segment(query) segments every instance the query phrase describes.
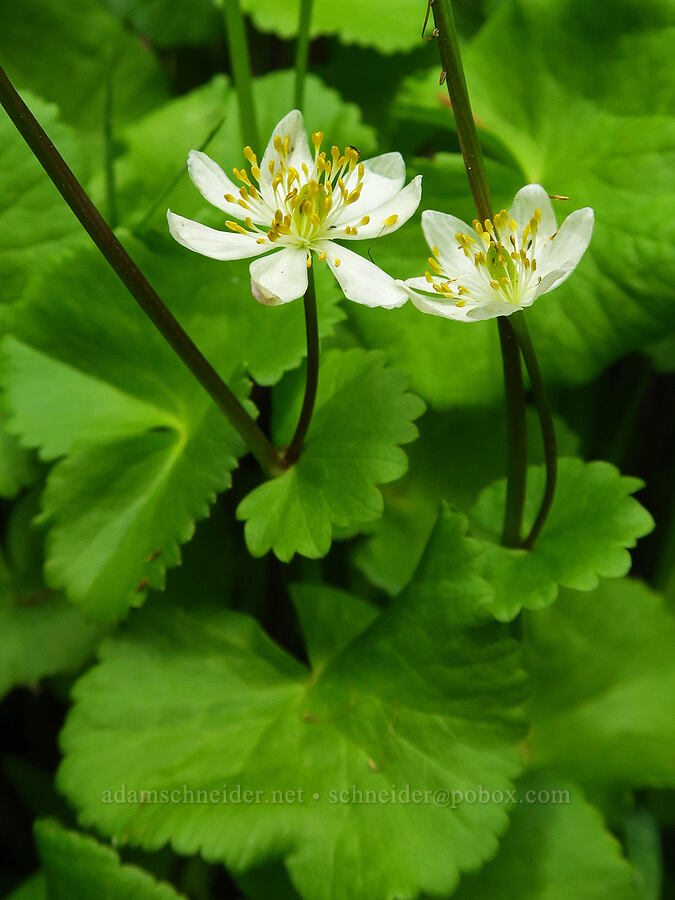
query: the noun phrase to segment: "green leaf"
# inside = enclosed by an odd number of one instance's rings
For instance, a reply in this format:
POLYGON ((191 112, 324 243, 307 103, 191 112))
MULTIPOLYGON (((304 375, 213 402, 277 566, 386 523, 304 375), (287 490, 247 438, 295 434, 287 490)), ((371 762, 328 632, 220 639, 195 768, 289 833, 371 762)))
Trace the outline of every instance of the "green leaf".
MULTIPOLYGON (((554 201, 559 222, 574 208, 593 206, 596 224, 590 247, 574 275, 555 292, 540 298, 526 315, 547 384, 585 384, 623 354, 646 346, 675 328, 672 286, 675 275, 672 172, 675 123, 672 114, 673 55, 663 49, 673 40, 673 28, 656 31, 673 18, 662 4, 625 0, 613 5, 609 20, 604 6, 573 0, 514 0, 503 4, 467 48, 464 57, 474 112, 500 161, 487 161, 496 210, 510 203, 515 183, 539 182, 552 193, 570 196, 570 202, 554 201)), ((369 347, 387 346, 392 363, 415 373, 414 389, 439 409, 462 403, 494 403, 499 396, 500 384, 494 322, 465 325, 418 314, 413 308, 379 323, 376 315, 363 325, 358 310, 353 311, 360 329, 368 329, 369 347)), ((400 277, 423 274, 428 251, 420 234, 413 240, 410 227, 389 237, 374 255, 400 277)), ((466 189, 455 190, 455 173, 461 170, 458 156, 452 168, 444 156, 437 162, 448 179, 444 192, 429 191, 430 177, 426 177, 424 207, 452 212, 470 222, 475 213, 466 189)), ((424 77, 410 80, 401 95, 409 107, 414 100, 442 114, 444 107, 436 66, 424 77)))
POLYGON ((503 837, 497 856, 477 873, 465 876, 453 897, 457 900, 484 900, 489 897, 504 900, 596 900, 601 897, 611 897, 617 900, 638 900, 634 870, 621 855, 619 842, 606 830, 599 812, 585 798, 581 790, 573 783, 563 782, 547 773, 526 776, 518 784, 518 799, 507 834, 503 837))
MULTIPOLYGON (((554 503, 542 533, 533 551, 515 550, 499 546, 507 483, 503 480, 483 491, 470 516, 475 533, 490 540, 481 542, 479 569, 495 590, 494 615, 502 621, 512 620, 522 607, 535 609, 551 604, 557 596, 557 585, 588 592, 598 586, 599 577, 620 578, 630 570, 631 558, 627 549, 635 546, 637 539, 649 533, 654 525, 651 515, 630 495, 644 485, 639 479, 622 476, 615 467, 605 462, 586 463, 578 459, 561 459, 554 503)), ((534 522, 544 490, 545 466, 528 468, 528 491, 523 522, 525 535, 534 522)))
MULTIPOLYGON (((50 523, 46 569, 49 586, 63 589, 93 617, 107 621, 123 615, 130 604, 140 603, 148 586, 162 587, 165 569, 180 562, 179 546, 192 536, 195 520, 206 516, 216 493, 230 486, 230 473, 244 449, 242 441, 205 392, 141 312, 94 248, 85 248, 51 273, 47 285, 38 285, 14 315, 12 336, 4 339, 3 360, 10 431, 49 459, 69 454, 51 470, 43 502, 43 521, 50 523)), ((236 358, 203 308, 191 309, 193 297, 179 289, 172 303, 204 350, 240 394, 248 388, 235 373, 236 358)), ((137 245, 134 250, 141 262, 159 268, 164 259, 153 257, 137 245)))
MULTIPOLYGON (((412 49, 419 46, 421 29, 424 18, 424 8, 404 0, 370 0, 366 7, 357 0, 343 0, 337 15, 335 7, 322 3, 315 4, 311 17, 310 36, 337 35, 343 42, 367 46, 372 46, 385 53, 412 49)), ((242 0, 242 8, 250 13, 257 27, 265 31, 273 31, 283 38, 290 38, 297 34, 300 6, 300 0, 242 0)))
MULTIPOLYGON (((296 552, 311 558, 323 557, 330 548, 334 526, 349 527, 373 520, 383 512, 382 496, 375 485, 395 480, 403 474, 407 465, 406 456, 398 445, 414 440, 418 432, 411 422, 422 413, 424 406, 415 396, 405 392, 408 380, 404 374, 385 368, 382 355, 355 349, 346 352, 334 351, 324 353, 321 362, 317 400, 304 451, 299 461, 282 475, 255 488, 240 504, 236 515, 246 521, 246 540, 252 555, 261 556, 272 549, 279 559, 287 562, 296 552)), ((283 432, 277 435, 279 444, 287 443, 293 433, 286 428, 295 412, 289 409, 283 432)))
POLYGON ((393 896, 415 896, 421 889, 444 895, 457 883, 458 871, 476 867, 496 850, 497 835, 506 828, 508 803, 463 804, 449 792, 483 788, 489 792, 510 790, 519 765, 515 744, 522 732, 525 683, 517 645, 489 613, 491 589, 474 571, 472 545, 465 539, 466 523, 460 516, 444 514, 413 586, 370 624, 362 603, 318 586, 294 589, 308 630, 310 655, 320 666, 311 672, 273 644, 250 618, 224 609, 147 609, 134 614, 127 630, 103 645, 100 664, 80 680, 74 690, 76 701, 61 737, 65 758, 58 777, 60 787, 80 811, 81 821, 116 839, 153 850, 169 841, 180 854, 202 853, 209 860, 225 862, 234 874, 283 857, 294 885, 306 900, 385 900, 393 896), (318 637, 319 621, 329 622, 331 603, 340 625, 333 647, 318 637), (216 792, 202 803, 196 791, 216 792), (371 803, 364 791, 384 792, 371 803))
MULTIPOLYGON (((27 283, 70 246, 81 239, 81 227, 29 149, 11 121, 4 113, 0 117, 0 227, 3 237, 0 247, 0 327, 4 326, 7 311, 2 307, 17 300, 27 283)), ((60 119, 57 108, 25 93, 24 99, 62 153, 78 172, 83 169, 80 145, 73 133, 60 119)), ((5 12, 3 15, 3 28, 0 45, 4 37, 5 12)))
POLYGON ((675 786, 675 766, 671 747, 675 742, 675 620, 660 596, 635 580, 603 581, 591 595, 564 590, 553 607, 527 615, 525 626, 527 659, 533 682, 531 709, 533 723, 526 750, 531 766, 550 767, 584 783, 616 783, 633 786, 675 786))
MULTIPOLYGON (((468 512, 480 491, 502 475, 505 468, 506 426, 504 410, 458 409, 442 413, 429 410, 420 423, 420 436, 409 449, 409 470, 403 479, 384 488, 385 509, 383 517, 375 525, 373 531, 357 548, 354 557, 356 564, 373 584, 391 594, 396 594, 411 580, 437 517, 440 498, 468 512)), ((528 457, 533 463, 544 462, 539 423, 534 410, 527 409, 528 457)), ((578 440, 562 420, 555 419, 559 453, 572 455, 578 451, 578 440)))
POLYGON ((64 672, 75 673, 92 657, 96 646, 104 634, 104 629, 87 621, 79 610, 45 588, 40 576, 42 567, 42 537, 32 525, 37 498, 30 495, 13 505, 7 527, 7 549, 0 559, 0 697, 18 685, 33 685, 43 677, 64 672))
POLYGON ((26 880, 17 888, 5 897, 5 900, 48 900, 46 890, 46 882, 43 872, 38 872, 26 880))
POLYGON ((112 79, 114 92, 114 120, 116 124, 130 121, 154 106, 166 96, 165 79, 159 63, 142 43, 126 32, 121 23, 96 0, 69 0, 68 4, 55 0, 23 0, 3 8, 3 26, 0 35, 0 54, 7 72, 20 88, 26 88, 59 105, 65 120, 81 128, 102 134, 105 85, 107 76, 112 79))
POLYGON ((117 852, 92 838, 64 828, 55 820, 43 819, 36 822, 34 828, 35 838, 44 873, 49 900, 99 900, 104 897, 108 900, 128 900, 132 897, 136 900, 178 900, 182 897, 170 885, 156 881, 152 876, 135 865, 121 864, 117 852))
POLYGON ((135 31, 152 41, 158 47, 167 47, 203 44, 218 36, 220 19, 213 0, 193 0, 189 5, 177 4, 172 0, 105 0, 106 5, 115 14, 132 25, 135 31))
POLYGON ((24 487, 36 480, 39 468, 35 465, 33 454, 21 447, 16 438, 7 432, 5 427, 6 413, 0 408, 0 497, 8 499, 12 498, 24 487))

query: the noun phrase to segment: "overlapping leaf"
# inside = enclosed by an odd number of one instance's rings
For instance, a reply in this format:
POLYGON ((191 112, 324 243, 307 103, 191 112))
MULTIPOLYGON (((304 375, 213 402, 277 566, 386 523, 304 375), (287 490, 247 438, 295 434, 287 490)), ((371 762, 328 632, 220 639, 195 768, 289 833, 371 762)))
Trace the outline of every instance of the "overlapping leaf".
MULTIPOLYGON (((243 500, 238 509, 238 516, 246 521, 246 539, 252 554, 259 556, 272 549, 281 560, 287 561, 297 552, 313 559, 328 553, 334 527, 351 527, 377 518, 383 510, 382 497, 376 486, 396 479, 406 471, 407 459, 399 445, 413 440, 418 435, 412 421, 422 413, 424 406, 414 395, 406 393, 408 378, 402 373, 385 368, 380 354, 355 349, 346 352, 332 351, 323 355, 315 410, 301 459, 282 475, 259 486, 243 500)), ((279 444, 287 443, 293 433, 286 428, 293 418, 291 413, 285 417, 285 428, 277 435, 279 444)), ((296 411, 295 403, 286 409, 296 411)))
POLYGON ((34 826, 36 845, 43 869, 47 897, 51 900, 97 900, 105 896, 106 900, 128 900, 132 897, 136 900, 178 900, 182 897, 170 885, 156 881, 152 876, 135 865, 121 864, 117 853, 112 849, 99 843, 91 837, 63 828, 56 820, 40 819, 34 826))
MULTIPOLYGON (((226 489, 235 459, 244 449, 240 439, 141 312, 94 249, 87 248, 52 273, 19 310, 4 345, 5 382, 11 415, 9 427, 49 460, 70 453, 50 474, 44 502, 44 518, 52 523, 48 545, 47 574, 52 586, 66 589, 70 597, 96 616, 109 619, 123 614, 131 601, 139 602, 147 585, 161 585, 164 569, 179 562, 178 545, 191 537, 194 520, 204 516, 216 491, 226 489)), ((215 356, 226 377, 232 378, 234 363, 215 356)), ((190 298, 178 298, 185 309, 190 298)))
POLYGON ((527 659, 533 682, 531 709, 533 724, 525 749, 531 764, 537 767, 549 767, 584 782, 615 783, 634 786, 675 786, 675 766, 672 749, 675 739, 675 619, 661 597, 637 581, 603 581, 590 595, 565 590, 551 608, 527 614, 525 625, 527 659))
POLYGON ((42 677, 62 673, 76 673, 93 655, 96 647, 106 630, 86 620, 77 608, 66 602, 64 598, 45 588, 42 576, 42 536, 32 524, 38 497, 35 490, 14 503, 7 519, 5 546, 0 554, 0 697, 17 685, 35 685, 42 677))
POLYGON ((130 23, 134 30, 150 40, 159 47, 179 46, 205 43, 219 34, 219 16, 214 0, 193 0, 188 8, 182 4, 177 4, 172 0, 105 0, 107 7, 125 22, 130 23))
MULTIPOLYGON (((17 300, 28 281, 81 237, 81 227, 43 171, 12 123, 3 111, 0 117, 0 225, 3 237, 0 247, 0 328, 4 327, 6 315, 3 306, 17 300)), ((26 93, 25 100, 73 168, 85 175, 78 140, 69 128, 60 121, 57 108, 26 93)))
POLYGON ((516 645, 489 613, 490 588, 475 572, 462 518, 448 513, 441 521, 416 580, 403 597, 368 625, 376 612, 343 593, 317 586, 296 590, 296 601, 306 630, 312 673, 271 643, 252 619, 221 609, 148 609, 136 614, 126 632, 104 645, 101 663, 75 687, 76 704, 61 738, 66 756, 58 780, 86 823, 117 839, 155 849, 168 841, 181 853, 201 852, 210 860, 224 860, 234 872, 283 856, 299 893, 310 900, 379 900, 395 896, 416 896, 421 889, 438 894, 452 890, 459 870, 475 867, 496 851, 496 836, 506 827, 508 803, 463 804, 458 793, 482 784, 486 791, 505 792, 519 768, 513 741, 520 735, 524 683, 516 645), (209 802, 193 802, 199 791, 216 791, 209 802), (118 791, 118 803, 104 802, 118 791), (427 863, 420 867, 421 846, 427 863))
POLYGON ((102 136, 106 79, 112 79, 114 98, 114 119, 116 123, 129 122, 166 97, 166 80, 157 61, 147 47, 125 31, 121 23, 97 0, 71 0, 67 4, 56 0, 23 0, 19 3, 4 5, 0 38, 0 54, 7 72, 20 88, 26 88, 58 104, 66 121, 102 136))
MULTIPOLYGON (((383 516, 373 527, 373 532, 355 549, 355 562, 372 583, 392 594, 398 593, 412 578, 438 514, 440 499, 468 511, 482 490, 503 474, 505 466, 506 426, 503 410, 458 410, 440 413, 430 410, 420 422, 420 436, 409 448, 410 467, 404 478, 384 488, 385 508, 383 516)), ((527 422, 528 440, 528 457, 534 464, 543 461, 539 423, 533 410, 529 410, 527 422)), ((556 420, 556 428, 559 450, 564 456, 578 451, 578 440, 562 420, 556 420)))
MULTIPOLYGON (((504 480, 485 490, 474 507, 471 518, 474 532, 492 540, 481 542, 479 569, 495 590, 494 613, 501 620, 510 621, 523 606, 534 609, 548 605, 556 598, 558 585, 586 591, 596 588, 600 576, 618 578, 629 572, 631 561, 628 549, 653 528, 652 516, 630 495, 643 486, 639 479, 622 476, 612 465, 602 462, 585 463, 578 459, 560 459, 557 489, 550 515, 533 551, 509 549, 498 545, 505 501, 506 485, 504 480)), ((525 533, 531 526, 537 513, 545 482, 545 467, 531 467, 528 471, 528 491, 524 520, 525 533)))
POLYGON ((518 782, 518 801, 511 818, 509 830, 502 840, 497 856, 477 873, 465 877, 453 897, 457 900, 481 900, 498 897, 502 900, 566 900, 572 896, 577 900, 593 900, 610 896, 619 900, 635 900, 639 897, 634 870, 621 855, 619 843, 606 829, 599 811, 588 802, 579 787, 547 773, 526 776, 518 782))

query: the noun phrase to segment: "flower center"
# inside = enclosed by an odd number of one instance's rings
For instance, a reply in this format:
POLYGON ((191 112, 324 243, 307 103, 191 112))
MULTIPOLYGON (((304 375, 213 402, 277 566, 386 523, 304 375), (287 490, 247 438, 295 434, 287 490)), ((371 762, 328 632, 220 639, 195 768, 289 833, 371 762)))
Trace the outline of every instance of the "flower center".
MULTIPOLYGON (((250 170, 234 168, 234 175, 242 184, 238 198, 226 193, 225 199, 239 204, 246 213, 245 225, 229 221, 225 224, 230 230, 249 235, 258 235, 257 242, 263 245, 269 241, 310 248, 315 241, 329 239, 345 208, 359 200, 363 186, 364 166, 359 160, 359 150, 349 145, 342 151, 334 145, 329 153, 321 150, 323 132, 315 132, 311 138, 315 151, 312 169, 303 161, 300 171, 290 164, 290 136, 276 137, 273 145, 278 157, 269 162, 269 178, 262 181, 256 155, 249 146, 244 148, 244 155, 250 164, 250 170)), ((347 226, 345 231, 352 235, 358 234, 357 226, 347 226)), ((365 225, 371 220, 365 215, 358 224, 365 225)), ((308 251, 308 266, 312 264, 308 251)))
MULTIPOLYGON (((536 275, 537 263, 535 256, 538 231, 541 220, 541 210, 537 209, 527 224, 519 232, 518 225, 503 208, 492 220, 486 219, 483 224, 477 219, 472 220, 477 238, 464 233, 455 233, 455 239, 467 258, 472 259, 479 275, 484 282, 494 293, 494 298, 515 305, 519 305, 533 281, 539 283, 542 277, 536 275)), ((456 300, 456 306, 465 306, 467 301, 460 296, 471 292, 461 284, 454 286, 458 279, 450 279, 444 282, 434 282, 432 272, 427 271, 426 276, 436 292, 447 298, 456 300)), ((430 266, 437 277, 445 274, 437 259, 438 249, 434 246, 434 257, 429 258, 430 266)))

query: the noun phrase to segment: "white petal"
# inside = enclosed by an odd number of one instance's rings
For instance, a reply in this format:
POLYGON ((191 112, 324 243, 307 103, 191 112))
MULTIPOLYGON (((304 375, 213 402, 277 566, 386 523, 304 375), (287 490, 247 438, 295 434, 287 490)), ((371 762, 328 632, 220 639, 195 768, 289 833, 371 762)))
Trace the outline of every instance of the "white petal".
POLYGON ((468 321, 480 321, 501 316, 509 316, 521 310, 524 306, 519 306, 503 301, 494 300, 481 303, 468 310, 468 321))
POLYGON ((356 219, 352 218, 352 209, 349 205, 345 211, 350 216, 349 220, 339 222, 335 237, 341 240, 357 240, 368 239, 383 236, 397 230, 414 214, 421 200, 422 176, 418 175, 406 187, 401 190, 392 198, 379 206, 369 214, 370 220, 367 225, 360 225, 361 218, 356 219), (346 234, 344 230, 348 226, 357 227, 357 235, 346 234), (383 223, 392 216, 396 216, 395 223, 388 225, 383 223))
POLYGON ((554 239, 546 241, 537 251, 537 264, 543 275, 542 283, 547 282, 545 289, 538 289, 537 295, 550 291, 565 281, 576 267, 589 245, 594 225, 594 213, 590 207, 574 211, 566 218, 554 239), (556 278, 549 277, 557 271, 556 278))
POLYGON ((347 298, 358 303, 371 307, 395 308, 403 305, 407 302, 408 294, 404 284, 397 281, 367 259, 346 248, 330 242, 324 242, 321 247, 327 254, 327 261, 347 298))
POLYGON ((248 258, 267 252, 271 246, 269 242, 263 245, 257 243, 256 238, 234 232, 223 232, 206 226, 175 214, 167 209, 167 218, 171 234, 180 244, 202 255, 219 260, 231 260, 248 258))
MULTIPOLYGON (((416 290, 409 289, 409 294, 410 298, 417 309, 424 313, 446 318, 461 321, 470 321, 467 317, 468 307, 457 307, 454 301, 445 299, 438 299, 418 293, 416 290)), ((418 282, 420 279, 412 279, 407 282, 409 288, 417 285, 412 285, 411 282, 418 282)))
POLYGON ((307 289, 307 254, 304 249, 288 247, 251 263, 249 269, 251 277, 251 287, 253 295, 258 301, 266 305, 277 305, 289 302, 303 296, 307 289))
POLYGON ((539 228, 539 234, 541 238, 546 238, 555 233, 557 228, 557 224, 554 210, 548 194, 540 184, 529 184, 519 190, 516 195, 509 211, 510 216, 517 222, 520 231, 530 220, 538 208, 541 212, 541 222, 539 228))
MULTIPOLYGON (((364 216, 393 198, 404 187, 406 175, 405 163, 400 153, 396 152, 391 152, 364 161, 364 171, 362 191, 359 199, 348 207, 350 219, 359 220, 364 216)), ((351 191, 355 187, 358 177, 356 167, 345 182, 346 190, 351 191)))
POLYGON ((314 169, 314 157, 310 152, 307 134, 302 114, 297 108, 288 113, 276 126, 269 140, 260 165, 260 185, 264 196, 269 202, 273 202, 273 198, 269 189, 273 177, 269 170, 269 165, 272 160, 275 164, 275 171, 279 172, 279 155, 274 146, 274 141, 277 136, 283 141, 285 137, 289 137, 289 150, 286 162, 287 166, 294 167, 302 176, 302 164, 305 163, 310 171, 314 169))
MULTIPOLYGON (((448 277, 456 277, 465 274, 475 274, 475 266, 473 258, 467 258, 462 248, 458 243, 455 237, 457 233, 466 234, 474 240, 478 240, 475 230, 460 219, 449 214, 431 210, 425 210, 422 215, 422 226, 424 234, 430 249, 437 247, 439 252, 438 260, 448 277)), ((483 249, 482 243, 477 243, 476 250, 483 249)))
POLYGON ((225 200, 225 193, 238 197, 239 190, 216 162, 200 151, 192 150, 188 156, 188 171, 191 179, 202 195, 209 203, 227 213, 232 217, 238 219, 243 219, 246 213, 238 203, 225 200))

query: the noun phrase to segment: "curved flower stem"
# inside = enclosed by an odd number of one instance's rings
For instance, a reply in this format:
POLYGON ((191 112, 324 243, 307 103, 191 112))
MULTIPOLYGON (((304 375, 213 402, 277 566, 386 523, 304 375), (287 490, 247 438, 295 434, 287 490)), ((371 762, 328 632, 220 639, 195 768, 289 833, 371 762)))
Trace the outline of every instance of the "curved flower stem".
POLYGON ((540 423, 545 456, 546 472, 545 491, 538 514, 530 532, 523 545, 527 549, 533 548, 542 530, 552 505, 555 493, 557 474, 557 446, 554 423, 535 351, 524 316, 519 311, 510 318, 528 371, 540 423))
POLYGON ((291 442, 284 456, 283 463, 287 467, 295 463, 300 457, 313 412, 318 384, 319 356, 319 341, 317 309, 313 265, 308 270, 308 286, 304 299, 307 345, 307 366, 305 391, 302 408, 296 429, 291 442))
POLYGON ((511 323, 507 317, 501 316, 498 321, 505 385, 507 424, 507 488, 506 505, 502 536, 502 545, 510 547, 518 547, 521 543, 521 528, 526 488, 526 469, 527 457, 525 400, 519 343, 511 323))
POLYGON ((37 159, 114 271, 155 326, 227 417, 257 459, 266 474, 278 474, 283 469, 278 454, 268 439, 236 396, 227 386, 158 296, 109 227, 33 115, 21 99, 0 66, 0 102, 37 159))
POLYGON ((235 86, 237 93, 240 127, 243 140, 257 152, 263 152, 259 141, 259 135, 253 97, 251 68, 245 24, 241 11, 239 0, 224 0, 223 6, 228 45, 235 86))
POLYGON ((313 0, 301 0, 299 17, 296 56, 294 103, 296 108, 302 111, 304 99, 304 84, 308 66, 310 35, 309 37, 312 12, 313 0))
MULTIPOLYGON (((481 220, 492 219, 492 207, 484 161, 471 107, 450 0, 428 0, 433 13, 439 51, 468 178, 478 215, 481 220)), ((507 495, 502 541, 507 546, 519 546, 525 493, 527 456, 524 389, 518 343, 511 324, 507 317, 499 317, 498 324, 504 371, 507 417, 508 474, 507 495)))

